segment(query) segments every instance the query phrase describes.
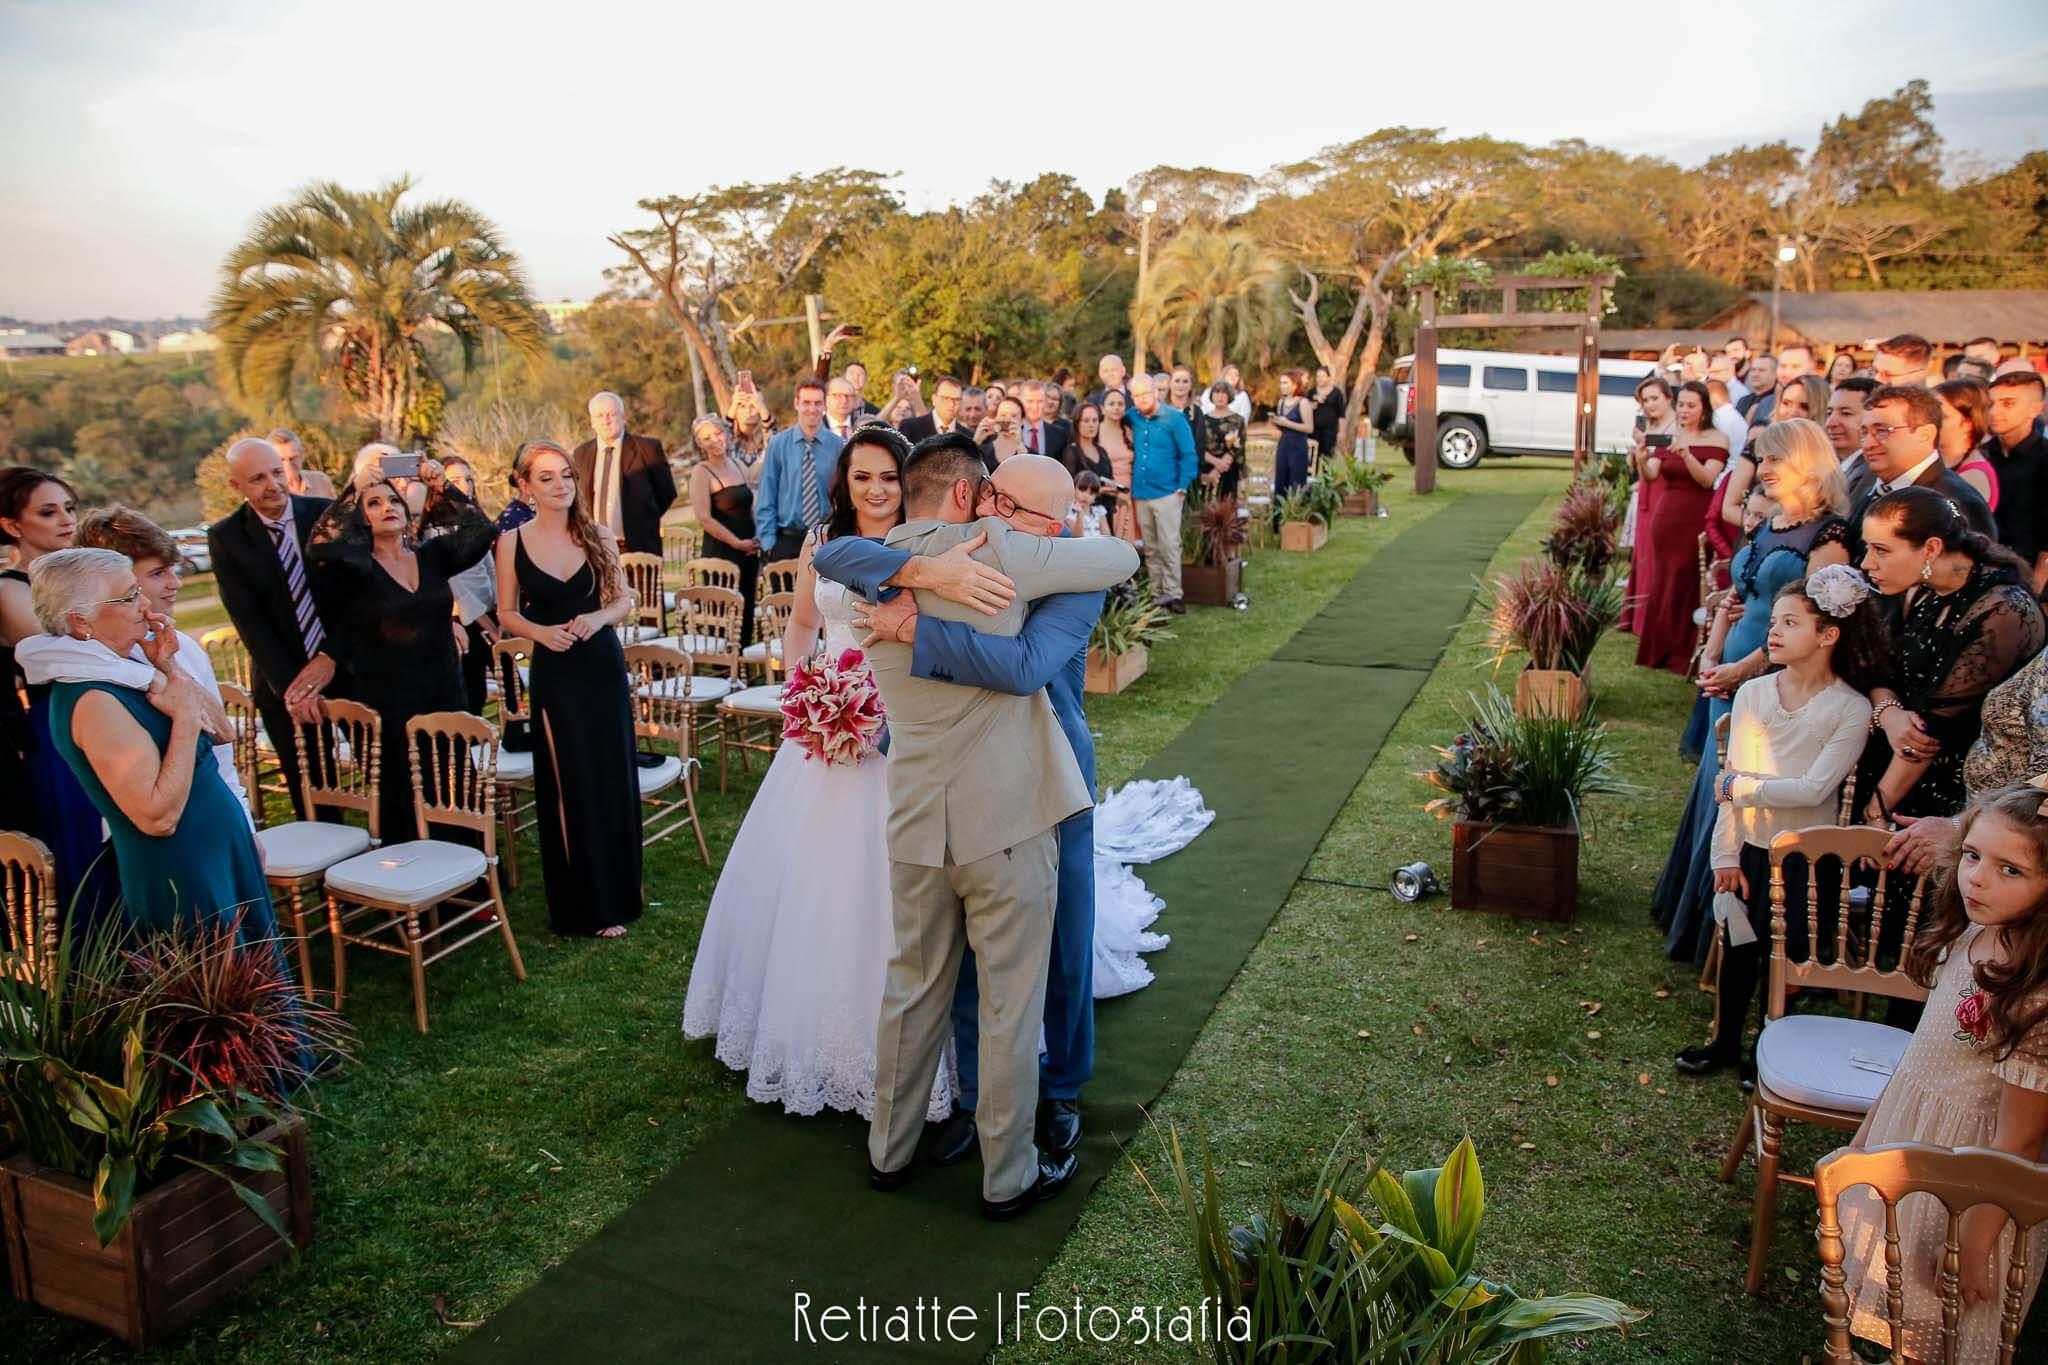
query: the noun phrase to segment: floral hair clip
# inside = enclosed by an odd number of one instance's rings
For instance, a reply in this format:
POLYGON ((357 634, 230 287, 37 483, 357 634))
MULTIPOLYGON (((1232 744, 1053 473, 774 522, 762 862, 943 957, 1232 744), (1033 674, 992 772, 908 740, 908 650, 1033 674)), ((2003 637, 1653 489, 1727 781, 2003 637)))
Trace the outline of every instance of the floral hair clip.
POLYGON ((1850 616, 1871 594, 1871 585, 1861 572, 1847 565, 1826 565, 1809 576, 1806 583, 1806 593, 1829 617, 1844 618, 1850 616))

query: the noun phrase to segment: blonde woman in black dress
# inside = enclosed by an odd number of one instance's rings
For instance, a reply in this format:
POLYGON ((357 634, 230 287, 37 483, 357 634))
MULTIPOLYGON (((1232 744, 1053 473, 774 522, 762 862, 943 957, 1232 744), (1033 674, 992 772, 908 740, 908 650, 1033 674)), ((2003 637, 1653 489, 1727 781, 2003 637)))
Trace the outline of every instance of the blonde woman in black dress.
POLYGON ((496 551, 501 630, 535 642, 530 685, 539 840, 551 927, 558 933, 618 938, 642 912, 642 855, 637 766, 626 670, 616 625, 633 609, 611 532, 593 521, 577 499, 575 470, 568 452, 552 442, 530 442, 519 450, 514 469, 536 511, 533 520, 501 537, 496 551))

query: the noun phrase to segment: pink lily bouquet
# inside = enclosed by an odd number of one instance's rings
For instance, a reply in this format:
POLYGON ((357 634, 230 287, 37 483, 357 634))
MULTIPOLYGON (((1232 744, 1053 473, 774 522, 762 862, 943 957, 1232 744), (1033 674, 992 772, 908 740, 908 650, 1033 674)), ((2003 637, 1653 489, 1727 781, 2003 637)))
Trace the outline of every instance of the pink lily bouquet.
POLYGON ((884 727, 885 714, 880 695, 862 650, 846 649, 835 659, 798 661, 791 670, 782 694, 783 738, 797 743, 806 752, 806 759, 819 758, 830 764, 858 764, 874 749, 884 727))

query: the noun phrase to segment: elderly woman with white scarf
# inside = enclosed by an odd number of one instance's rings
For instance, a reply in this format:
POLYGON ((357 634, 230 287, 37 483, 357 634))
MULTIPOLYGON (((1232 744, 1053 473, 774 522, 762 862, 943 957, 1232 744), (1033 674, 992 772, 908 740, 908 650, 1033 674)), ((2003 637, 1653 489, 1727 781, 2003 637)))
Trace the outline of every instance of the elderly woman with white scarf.
POLYGON ((207 725, 226 726, 217 703, 178 662, 179 637, 153 605, 128 556, 110 549, 74 548, 40 557, 31 570, 31 595, 37 621, 69 661, 53 677, 50 708, 51 740, 109 826, 120 877, 124 915, 135 928, 166 929, 239 917, 243 941, 275 939, 278 930, 246 808, 222 778, 207 725), (143 687, 116 680, 130 676, 138 649, 149 670, 143 687))

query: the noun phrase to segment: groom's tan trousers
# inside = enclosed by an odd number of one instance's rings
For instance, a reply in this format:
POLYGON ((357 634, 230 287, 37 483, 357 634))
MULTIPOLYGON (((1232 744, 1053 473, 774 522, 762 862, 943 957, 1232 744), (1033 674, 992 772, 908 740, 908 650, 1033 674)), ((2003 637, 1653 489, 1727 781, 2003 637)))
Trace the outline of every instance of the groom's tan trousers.
POLYGON ((964 946, 973 946, 979 989, 979 1099, 975 1113, 983 1162, 983 1197, 1009 1200, 1036 1180, 1037 1154, 1033 1139, 1038 1089, 1037 1044, 1043 1013, 1058 873, 1057 830, 1048 830, 966 866, 930 867, 891 861, 894 943, 880 1016, 875 1109, 870 1131, 870 1161, 881 1171, 897 1171, 915 1159, 930 1099, 930 1087, 951 1032, 950 1013, 964 946))

